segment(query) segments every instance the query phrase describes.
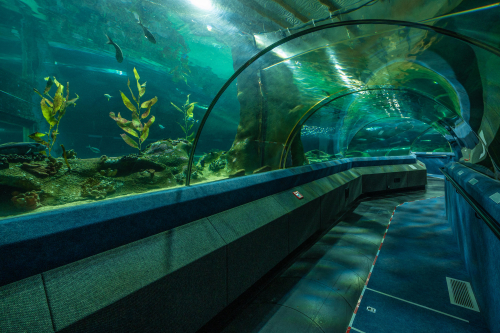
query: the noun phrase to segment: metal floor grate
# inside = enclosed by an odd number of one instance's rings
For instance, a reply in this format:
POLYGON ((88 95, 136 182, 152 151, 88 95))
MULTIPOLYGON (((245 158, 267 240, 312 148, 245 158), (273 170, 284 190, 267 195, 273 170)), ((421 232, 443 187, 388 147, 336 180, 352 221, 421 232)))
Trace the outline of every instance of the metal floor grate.
POLYGON ((479 308, 476 301, 473 291, 469 282, 462 281, 447 277, 446 277, 450 299, 451 304, 459 306, 479 312, 479 308))

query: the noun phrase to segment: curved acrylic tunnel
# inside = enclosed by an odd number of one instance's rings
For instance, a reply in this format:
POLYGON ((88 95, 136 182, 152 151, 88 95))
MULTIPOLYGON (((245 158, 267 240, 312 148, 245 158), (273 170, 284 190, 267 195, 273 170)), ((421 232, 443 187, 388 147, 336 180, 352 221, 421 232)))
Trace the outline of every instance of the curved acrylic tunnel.
POLYGON ((191 160, 209 147, 215 149, 206 161, 212 170, 226 168, 229 174, 245 174, 311 163, 320 154, 321 160, 355 156, 406 155, 410 153, 413 142, 424 132, 431 128, 456 147, 457 159, 487 167, 493 172, 500 163, 500 156, 496 137, 500 124, 495 97, 489 97, 490 84, 497 80, 493 75, 499 67, 484 67, 481 62, 497 63, 500 54, 498 50, 482 42, 441 28, 401 21, 366 20, 324 25, 302 31, 284 38, 275 34, 255 35, 248 48, 257 54, 240 67, 208 108, 197 134, 191 160), (221 126, 232 129, 235 137, 234 141, 222 141, 217 134, 221 126), (239 102, 240 110, 226 107, 239 102))

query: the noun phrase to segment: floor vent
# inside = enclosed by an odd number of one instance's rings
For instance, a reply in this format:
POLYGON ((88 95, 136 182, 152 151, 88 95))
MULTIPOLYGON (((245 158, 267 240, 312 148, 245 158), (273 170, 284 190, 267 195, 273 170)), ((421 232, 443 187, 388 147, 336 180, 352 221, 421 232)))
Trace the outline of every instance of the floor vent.
POLYGON ((470 283, 458 280, 452 278, 446 277, 450 299, 451 304, 459 306, 472 310, 479 312, 479 308, 472 290, 470 283))

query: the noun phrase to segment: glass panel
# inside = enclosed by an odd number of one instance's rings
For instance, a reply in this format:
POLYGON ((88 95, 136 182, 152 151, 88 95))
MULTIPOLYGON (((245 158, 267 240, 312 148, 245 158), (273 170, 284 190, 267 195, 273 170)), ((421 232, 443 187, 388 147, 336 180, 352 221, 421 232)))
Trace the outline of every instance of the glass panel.
MULTIPOLYGON (((476 17, 493 17, 497 8, 479 9, 448 0, 426 1, 417 5, 402 2, 342 0, 335 9, 317 2, 312 5, 293 1, 294 14, 276 2, 260 0, 246 1, 170 0, 166 3, 150 2, 71 1, 56 3, 44 1, 2 1, 0 15, 0 111, 3 121, 10 124, 8 136, 0 133, 0 139, 23 143, 48 142, 54 160, 33 154, 41 146, 26 146, 15 151, 32 166, 23 166, 13 157, 8 157, 8 168, 0 169, 0 183, 2 187, 2 216, 45 210, 62 206, 182 186, 187 179, 188 159, 194 135, 215 96, 230 76, 252 56, 273 43, 307 28, 339 21, 379 18, 425 22, 477 37, 491 45, 498 45, 499 26, 476 17), (45 97, 44 109, 50 108, 57 90, 54 77, 65 87, 61 97, 69 100, 63 113, 43 114, 40 102, 45 97), (40 191, 39 201, 34 205, 13 204, 12 197, 24 198, 29 191, 40 191), (5 170, 14 170, 16 176, 34 180, 27 185, 10 187, 5 170), (129 78, 134 97, 145 87, 138 106, 126 85, 129 78), (65 147, 72 172, 68 172, 60 144, 65 147), (47 83, 46 78, 54 81, 48 96, 43 94, 47 83), (158 97, 147 115, 148 104, 141 104, 158 97), (132 105, 125 105, 120 92, 127 96, 132 105), (140 77, 138 87, 134 67, 140 77)), ((450 142, 464 163, 478 164, 495 174, 494 163, 500 163, 499 56, 462 41, 427 30, 384 24, 359 24, 337 27, 309 33, 278 46, 245 69, 220 97, 207 119, 196 146, 191 184, 356 155, 369 156, 407 154, 420 127, 430 126, 450 142), (379 127, 389 130, 397 122, 404 129, 389 138, 368 129, 379 127)))
POLYGON ((453 152, 448 141, 447 141, 443 135, 433 128, 429 128, 429 129, 422 133, 413 143, 410 149, 414 152, 428 152, 439 153, 443 152, 447 153, 451 153, 453 152))

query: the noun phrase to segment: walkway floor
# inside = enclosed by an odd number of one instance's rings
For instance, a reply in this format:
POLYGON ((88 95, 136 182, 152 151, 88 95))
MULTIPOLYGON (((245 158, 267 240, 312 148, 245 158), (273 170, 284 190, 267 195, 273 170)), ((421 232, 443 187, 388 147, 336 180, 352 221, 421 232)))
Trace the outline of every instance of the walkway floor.
POLYGON ((300 255, 282 274, 275 278, 224 328, 223 332, 325 332, 344 333, 348 330, 367 333, 392 332, 488 332, 479 313, 450 304, 445 276, 469 281, 458 248, 444 214, 444 199, 435 197, 444 195, 444 180, 429 177, 426 190, 368 198, 360 202, 333 228, 300 255), (375 313, 367 311, 367 307, 375 308, 375 313))

